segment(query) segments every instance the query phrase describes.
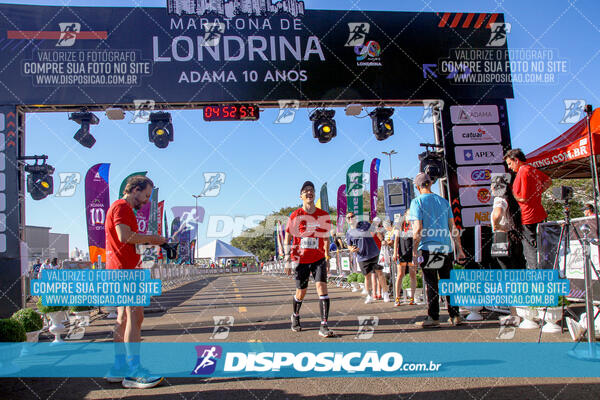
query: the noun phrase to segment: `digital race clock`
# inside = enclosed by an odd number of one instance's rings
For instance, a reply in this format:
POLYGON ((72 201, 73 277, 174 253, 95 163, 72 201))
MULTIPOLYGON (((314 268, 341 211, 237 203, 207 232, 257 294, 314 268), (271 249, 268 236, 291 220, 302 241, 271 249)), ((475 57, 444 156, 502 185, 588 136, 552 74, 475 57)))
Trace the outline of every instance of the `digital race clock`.
POLYGON ((259 107, 256 105, 209 105, 203 107, 203 116, 205 121, 227 121, 250 120, 259 120, 259 107))

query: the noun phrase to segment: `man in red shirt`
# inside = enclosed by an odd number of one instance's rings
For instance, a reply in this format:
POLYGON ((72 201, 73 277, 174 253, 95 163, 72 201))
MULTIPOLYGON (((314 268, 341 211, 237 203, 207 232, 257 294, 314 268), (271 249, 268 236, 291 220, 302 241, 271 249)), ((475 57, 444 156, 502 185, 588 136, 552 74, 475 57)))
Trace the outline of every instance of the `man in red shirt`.
MULTIPOLYGON (((161 245, 167 241, 164 237, 157 235, 149 235, 139 234, 134 209, 138 210, 149 201, 153 188, 153 182, 145 176, 134 176, 128 179, 124 192, 123 198, 115 201, 108 210, 105 223, 106 241, 106 263, 107 269, 134 269, 139 265, 140 257, 136 252, 135 244, 148 244, 161 245)), ((114 343, 131 343, 128 348, 130 354, 127 360, 122 348, 117 347, 114 371, 124 370, 127 362, 130 371, 138 372, 140 368, 139 345, 141 341, 141 327, 144 316, 143 306, 119 306, 114 335, 114 343)), ((129 388, 148 388, 156 386, 163 380, 159 377, 149 377, 121 378, 117 377, 111 372, 111 377, 107 378, 110 382, 122 382, 123 386, 129 388)))
POLYGON ((287 275, 291 275, 292 263, 295 269, 296 291, 293 300, 293 313, 291 317, 291 330, 297 332, 301 330, 299 312, 308 287, 308 281, 311 274, 315 280, 319 298, 321 321, 319 335, 323 337, 334 337, 334 333, 329 329, 327 323, 330 305, 330 301, 327 289, 327 277, 329 266, 329 232, 331 228, 331 221, 328 213, 316 207, 314 202, 315 194, 314 183, 307 181, 301 186, 300 195, 303 205, 290 215, 285 232, 283 257, 286 263, 285 271, 287 275), (288 245, 293 237, 292 246, 288 245))
POLYGON ((528 269, 537 269, 537 244, 536 239, 538 223, 542 222, 547 218, 547 214, 541 203, 542 193, 551 186, 552 180, 546 175, 526 162, 525 154, 519 149, 512 149, 507 152, 504 157, 509 169, 516 173, 512 188, 514 196, 521 209, 523 250, 528 269))

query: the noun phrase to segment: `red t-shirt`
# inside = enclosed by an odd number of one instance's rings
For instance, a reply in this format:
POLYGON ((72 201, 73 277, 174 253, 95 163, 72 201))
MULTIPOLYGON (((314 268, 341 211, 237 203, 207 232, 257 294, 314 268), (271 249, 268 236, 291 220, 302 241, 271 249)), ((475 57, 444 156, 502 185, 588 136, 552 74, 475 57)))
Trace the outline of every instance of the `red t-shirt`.
POLYGON ((286 232, 290 234, 293 238, 291 253, 291 260, 303 264, 312 263, 324 258, 325 254, 324 243, 329 234, 331 223, 330 218, 328 213, 318 208, 311 214, 305 212, 303 208, 299 208, 290 215, 286 228, 286 232))
POLYGON ((525 202, 518 202, 521 210, 522 224, 533 224, 541 222, 547 218, 547 214, 541 203, 543 185, 551 179, 547 175, 535 168, 529 165, 524 165, 519 168, 513 184, 513 193, 515 197, 525 199, 525 202))
POLYGON ((106 263, 107 269, 135 269, 141 257, 136 252, 135 245, 131 244, 123 243, 119 240, 116 230, 116 226, 120 224, 124 224, 130 227, 133 232, 138 232, 138 227, 136 217, 131 206, 125 200, 121 199, 114 202, 109 209, 107 214, 105 226, 106 238, 106 263))

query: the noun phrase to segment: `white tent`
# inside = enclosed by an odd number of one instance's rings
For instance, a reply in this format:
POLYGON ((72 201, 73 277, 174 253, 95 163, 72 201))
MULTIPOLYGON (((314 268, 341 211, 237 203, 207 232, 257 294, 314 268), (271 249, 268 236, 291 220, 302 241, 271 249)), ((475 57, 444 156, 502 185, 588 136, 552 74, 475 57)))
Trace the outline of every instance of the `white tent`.
POLYGON ((196 259, 210 259, 214 261, 223 258, 253 257, 254 255, 246 252, 226 243, 219 240, 215 240, 197 249, 196 255, 196 259))

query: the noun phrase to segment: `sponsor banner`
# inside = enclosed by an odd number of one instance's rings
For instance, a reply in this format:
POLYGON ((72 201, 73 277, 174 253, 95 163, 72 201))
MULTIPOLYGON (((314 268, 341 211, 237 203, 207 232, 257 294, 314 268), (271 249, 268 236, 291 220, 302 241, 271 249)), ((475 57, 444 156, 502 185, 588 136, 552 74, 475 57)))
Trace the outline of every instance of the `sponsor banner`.
POLYGON ((491 218, 492 207, 481 207, 473 208, 469 207, 462 209, 462 221, 464 227, 473 227, 477 225, 491 225, 490 216, 491 218))
MULTIPOLYGON (((215 343, 163 343, 141 342, 139 348, 142 367, 152 375, 170 377, 242 377, 265 378, 302 377, 540 377, 597 377, 597 370, 590 367, 589 361, 581 360, 571 356, 573 343, 491 343, 440 342, 424 343, 388 343, 364 341, 349 343, 305 343, 300 350, 295 343, 248 343, 223 341, 215 343)), ((51 343, 0 343, 0 353, 17 355, 0 365, 0 375, 15 377, 90 377, 105 376, 114 363, 115 343, 66 343, 56 346, 51 343)), ((125 369, 120 376, 132 375, 125 369)))
POLYGON ((503 162, 503 151, 501 145, 483 145, 481 146, 456 146, 454 150, 457 165, 474 164, 498 164, 503 162))
POLYGON ((452 127, 453 137, 455 144, 472 144, 495 143, 501 143, 502 140, 501 135, 501 130, 499 125, 458 125, 452 127))
POLYGON ((344 231, 345 218, 347 211, 346 184, 340 186, 338 189, 337 196, 337 233, 343 233, 344 231))
POLYGON ((456 105, 450 107, 450 111, 451 119, 453 124, 493 124, 499 122, 499 118, 498 107, 495 105, 456 105))
POLYGON ((535 159, 527 162, 531 165, 537 168, 540 168, 575 160, 586 157, 589 157, 589 147, 587 138, 583 138, 576 143, 564 148, 550 152, 548 152, 546 157, 541 159, 535 159))
POLYGON ((106 163, 101 163, 91 167, 86 174, 85 181, 86 217, 87 221, 88 241, 90 260, 95 263, 100 255, 102 262, 106 262, 105 223, 105 219, 110 206, 109 191, 109 170, 110 164, 106 163))
POLYGON ((364 159, 350 166, 347 172, 346 181, 346 186, 347 208, 348 212, 353 212, 359 219, 363 212, 363 194, 364 190, 363 175, 362 171, 363 169, 364 159))
POLYGON ((321 209, 329 213, 329 203, 327 189, 327 183, 324 183, 321 188, 320 193, 321 209))
POLYGON ((370 220, 372 220, 376 217, 377 213, 378 188, 378 176, 380 164, 380 159, 374 158, 371 163, 370 170, 370 220))
POLYGON ((493 197, 490 191, 490 187, 464 187, 459 189, 459 196, 462 207, 469 206, 479 206, 492 205, 493 197))
MULTIPOLYGON (((449 35, 447 30, 438 28, 440 14, 432 12, 371 12, 359 10, 304 10, 304 2, 296 0, 275 1, 205 1, 171 0, 166 7, 77 7, 76 19, 70 9, 63 7, 2 4, 0 26, 8 62, 0 72, 0 80, 7 85, 0 95, 2 104, 14 103, 35 104, 45 98, 45 104, 116 104, 123 99, 123 89, 127 88, 129 105, 136 99, 154 100, 163 103, 200 102, 250 102, 260 100, 274 102, 283 99, 334 100, 373 100, 407 98, 425 99, 438 98, 441 92, 452 99, 511 98, 513 94, 508 67, 509 55, 506 42, 488 51, 484 49, 490 38, 490 29, 467 28, 469 47, 478 50, 475 57, 485 57, 486 62, 502 69, 496 73, 473 66, 469 59, 462 35, 449 35), (135 26, 139 34, 132 36, 126 27, 135 26)), ((495 22, 504 22, 503 14, 493 14, 495 22)), ((491 20, 492 14, 481 14, 491 20)))
POLYGON ((151 197, 149 203, 150 203, 150 207, 148 219, 148 233, 153 234, 158 234, 158 202, 159 188, 155 187, 152 192, 151 197))
POLYGON ((491 173, 505 173, 506 170, 503 164, 499 165, 476 166, 472 167, 458 167, 457 170, 458 184, 462 186, 479 185, 487 185, 491 184, 491 173))

